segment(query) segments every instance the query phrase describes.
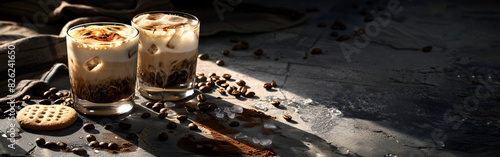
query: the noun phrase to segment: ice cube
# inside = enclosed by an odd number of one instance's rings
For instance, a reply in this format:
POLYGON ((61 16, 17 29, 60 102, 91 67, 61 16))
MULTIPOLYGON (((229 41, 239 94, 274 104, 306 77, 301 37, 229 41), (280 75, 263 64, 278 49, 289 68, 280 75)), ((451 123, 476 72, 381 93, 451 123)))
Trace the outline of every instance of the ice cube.
POLYGON ((268 102, 275 100, 280 100, 278 97, 274 96, 268 96, 266 97, 267 101, 270 101, 268 102))
POLYGON ((148 48, 148 52, 151 54, 154 54, 158 52, 159 50, 159 48, 154 44, 153 44, 148 48))
POLYGON ((234 119, 235 117, 235 113, 231 112, 227 112, 227 116, 231 119, 234 119))
POLYGON ((270 139, 260 139, 260 143, 259 144, 263 146, 267 146, 272 144, 272 140, 270 139))
POLYGON ((216 115, 217 118, 224 118, 224 113, 222 112, 217 112, 216 115))
POLYGON ((156 13, 154 14, 150 14, 146 15, 146 19, 149 20, 157 20, 163 17, 165 15, 162 13, 156 13))
POLYGON ((180 27, 179 27, 175 29, 175 33, 174 34, 170 39, 166 46, 169 48, 173 49, 181 42, 184 31, 184 28, 180 27))
POLYGON ((170 109, 168 110, 167 111, 168 117, 171 118, 177 117, 178 114, 174 111, 170 109))
POLYGON ((84 66, 88 69, 87 70, 91 71, 97 67, 101 65, 102 61, 98 56, 96 56, 92 58, 85 62, 84 66))
POLYGON ((243 107, 242 107, 238 105, 235 105, 231 107, 231 111, 235 113, 242 113, 243 111, 243 107))
POLYGON ((221 109, 219 108, 215 108, 214 111, 216 113, 220 113, 221 111, 221 109))
POLYGON ((277 129, 277 126, 275 125, 271 122, 265 122, 263 125, 264 128, 267 129, 277 129))
POLYGON ((267 104, 260 102, 259 102, 255 104, 254 107, 256 109, 264 111, 268 111, 268 109, 265 105, 267 104))
POLYGON ((168 22, 177 23, 187 23, 188 21, 188 19, 183 17, 177 16, 170 16, 167 20, 168 22))
POLYGON ((138 51, 138 50, 137 46, 134 46, 133 48, 128 51, 128 58, 130 58, 135 55, 138 51))
POLYGON ((231 111, 229 107, 224 107, 224 112, 227 113, 231 113, 231 111))
POLYGON ((233 137, 236 139, 244 139, 248 138, 248 136, 240 132, 240 133, 237 134, 233 137))
POLYGON ((260 139, 256 138, 252 138, 252 142, 256 144, 259 144, 260 143, 260 139))
POLYGON ((336 151, 335 152, 339 154, 345 155, 349 154, 349 150, 345 147, 338 147, 336 151))
POLYGON ((306 105, 312 105, 314 102, 312 99, 308 98, 306 99, 305 99, 303 104, 306 105))
POLYGON ((176 106, 176 104, 172 102, 166 102, 164 103, 165 107, 172 108, 176 106))
POLYGON ((397 157, 397 155, 391 153, 387 153, 382 157, 397 157))

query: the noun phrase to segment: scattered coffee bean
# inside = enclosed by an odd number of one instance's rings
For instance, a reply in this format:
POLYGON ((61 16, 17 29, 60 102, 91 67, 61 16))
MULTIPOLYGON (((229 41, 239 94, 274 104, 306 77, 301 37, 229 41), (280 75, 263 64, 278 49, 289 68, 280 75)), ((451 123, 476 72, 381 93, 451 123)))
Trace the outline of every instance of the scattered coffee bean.
POLYGON ((382 11, 386 9, 382 7, 381 7, 377 7, 377 10, 380 11, 382 11))
POLYGON ((316 26, 321 27, 326 27, 328 25, 325 23, 318 23, 318 25, 316 26))
POLYGON ((209 92, 213 89, 209 86, 205 85, 203 86, 202 86, 198 89, 202 92, 209 92))
POLYGON ((263 87, 267 90, 271 89, 272 87, 273 86, 269 83, 265 83, 263 87))
POLYGON ((212 144, 202 144, 202 148, 205 150, 209 151, 214 149, 215 146, 212 144))
POLYGON ((111 130, 109 129, 113 129, 113 125, 112 124, 108 124, 104 126, 104 129, 111 130))
POLYGON ((339 29, 337 25, 333 25, 332 24, 331 29, 336 30, 338 30, 339 29))
POLYGON ((94 141, 96 141, 96 137, 94 135, 90 134, 86 136, 86 140, 89 142, 94 141))
POLYGON ((106 142, 99 142, 98 146, 99 144, 99 147, 106 149, 104 148, 108 148, 108 143, 106 142))
POLYGON ((217 60, 216 63, 218 66, 222 66, 225 65, 224 61, 222 60, 217 60))
POLYGON ((51 141, 47 142, 46 142, 44 146, 49 149, 56 149, 57 148, 57 144, 54 142, 49 142, 51 141))
POLYGON ((232 76, 229 74, 226 73, 221 76, 227 80, 230 80, 232 76))
POLYGON ((421 51, 426 52, 430 52, 431 51, 433 47, 431 46, 427 46, 421 49, 423 50, 421 51))
POLYGON ((151 108, 152 108, 155 103, 156 102, 148 102, 147 104, 146 102, 146 107, 151 108))
POLYGON ((344 41, 349 39, 349 36, 345 35, 340 36, 338 39, 337 37, 337 41, 344 41))
POLYGON ((238 45, 235 45, 230 49, 234 51, 242 49, 241 45, 242 46, 243 45, 236 44, 238 45))
POLYGON ((35 139, 37 140, 35 141, 38 146, 44 146, 46 142, 44 138, 38 137, 40 138, 35 139))
POLYGON ((243 40, 241 40, 241 44, 244 45, 249 46, 249 43, 247 41, 243 40))
POLYGON ((209 81, 205 83, 205 85, 210 87, 214 87, 215 85, 214 81, 211 81, 215 79, 212 79, 210 80, 209 81))
POLYGON ((148 118, 152 115, 150 113, 146 112, 145 112, 141 114, 141 118, 148 118))
POLYGON ((274 80, 270 83, 272 87, 276 87, 277 85, 275 81, 274 80))
POLYGON ((355 35, 360 35, 365 34, 365 30, 364 29, 360 29, 356 31, 354 31, 355 35))
POLYGON ((284 113, 283 118, 288 121, 292 120, 292 116, 288 115, 289 114, 285 114, 284 113))
POLYGON ((203 76, 198 76, 197 78, 197 82, 206 82, 207 81, 207 77, 203 76))
POLYGON ((322 53, 322 49, 318 48, 315 48, 311 50, 311 54, 321 54, 322 53))
POLYGON ((199 88, 198 89, 202 87, 203 86, 205 86, 205 83, 203 82, 198 82, 195 87, 199 88))
POLYGON ((185 115, 178 115, 177 118, 179 121, 183 121, 187 120, 188 117, 185 115))
POLYGON ((225 57, 226 56, 230 54, 230 51, 228 50, 223 50, 222 53, 225 57))
POLYGON ((232 95, 232 93, 235 89, 231 86, 230 86, 226 88, 226 93, 230 95, 232 95))
POLYGON ((239 87, 238 90, 241 94, 241 95, 245 95, 247 91, 247 88, 243 86, 241 87, 239 87))
POLYGON ((236 97, 237 98, 241 96, 243 94, 241 92, 237 90, 233 90, 231 94, 232 95, 236 97))
POLYGON ((236 82, 235 83, 240 86, 245 86, 246 84, 247 83, 243 80, 236 80, 236 82))
POLYGON ((68 91, 67 91, 62 94, 65 96, 70 96, 70 92, 68 91))
POLYGON ((170 109, 166 107, 164 108, 163 108, 158 112, 161 113, 163 112, 168 113, 166 112, 170 109))
POLYGON ((164 104, 165 103, 159 102, 158 102, 154 104, 152 108, 154 111, 158 112, 163 108, 165 107, 164 104))
POLYGON ((99 142, 97 141, 91 141, 88 145, 88 146, 93 147, 99 147, 99 142))
POLYGON ((138 137, 136 133, 130 132, 132 133, 128 133, 126 137, 129 139, 136 139, 138 137))
POLYGON ((31 100, 31 96, 30 95, 26 95, 21 99, 26 102, 32 101, 31 100))
POLYGON ((158 114, 158 118, 163 119, 168 116, 168 113, 166 112, 161 112, 158 114))
POLYGON ((197 97, 196 97, 199 102, 205 102, 206 100, 206 96, 203 94, 198 94, 197 97))
POLYGON ((238 42, 240 39, 236 37, 232 37, 234 38, 230 38, 230 42, 238 42))
POLYGON ((334 25, 335 25, 339 26, 343 24, 340 20, 339 20, 338 19, 334 21, 334 25))
POLYGON ((170 122, 167 124, 167 128, 170 129, 175 129, 177 126, 178 125, 174 122, 170 122))
POLYGON ((353 9, 354 8, 358 8, 358 2, 357 4, 356 2, 352 4, 353 9))
POLYGON ((238 121, 231 121, 229 124, 229 126, 234 127, 238 127, 240 125, 238 121))
POLYGON ((366 15, 368 11, 366 10, 368 9, 362 9, 361 13, 362 15, 366 15))
POLYGON ((207 111, 208 109, 208 104, 207 104, 204 102, 200 102, 198 103, 197 104, 197 105, 199 109, 199 110, 203 111, 207 111))
POLYGON ((339 34, 336 32, 332 32, 330 35, 334 37, 337 37, 339 34))
POLYGON ((341 25, 340 28, 340 30, 346 30, 346 25, 341 25))
POLYGON ((118 148, 118 144, 116 142, 112 142, 108 144, 108 149, 113 150, 114 150, 118 148))
POLYGON ((158 139, 162 141, 168 140, 168 134, 164 132, 162 132, 158 135, 158 139))
POLYGON ((61 97, 63 98, 60 98, 54 101, 54 104, 59 104, 64 103, 66 98, 65 97, 61 97))
POLYGON ((257 48, 259 49, 254 50, 253 54, 259 56, 263 54, 263 50, 261 48, 257 48))
POLYGON ((219 85, 220 86, 224 83, 226 83, 226 79, 222 79, 224 78, 221 79, 216 81, 215 84, 219 85))
POLYGON ((373 18, 371 17, 367 17, 363 20, 366 22, 370 22, 373 21, 373 18))
POLYGON ((86 155, 87 153, 87 151, 85 149, 81 148, 74 148, 71 150, 74 154, 81 155, 86 155))
POLYGON ((186 104, 185 108, 188 113, 192 113, 196 111, 196 110, 193 106, 187 105, 186 104))
POLYGON ((255 93, 252 91, 247 92, 244 96, 247 97, 251 97, 255 96, 255 93))
POLYGON ((52 102, 48 99, 44 99, 40 101, 39 104, 50 105, 52 102))
POLYGON ((193 123, 189 123, 188 126, 189 129, 192 130, 197 130, 198 128, 198 126, 197 125, 193 123))
POLYGON ((64 142, 61 141, 57 142, 57 147, 61 149, 63 149, 67 147, 67 144, 64 142))
POLYGON ((200 72, 196 72, 195 75, 198 76, 205 76, 204 73, 200 72))
POLYGON ((90 123, 87 123, 83 125, 83 129, 87 131, 95 129, 95 128, 94 124, 90 123))
POLYGON ((215 90, 221 94, 225 94, 225 89, 223 87, 219 87, 215 90))
POLYGON ((64 96, 65 95, 61 92, 55 92, 57 93, 53 94, 59 98, 64 96))
POLYGON ((49 91, 45 91, 42 96, 44 98, 48 98, 54 94, 49 91))
POLYGON ((54 93, 58 92, 59 91, 56 87, 52 87, 48 89, 49 92, 54 93))
POLYGON ((278 100, 273 100, 271 101, 271 105, 272 105, 276 107, 278 107, 280 105, 280 101, 278 100))
POLYGON ((219 86, 222 87, 225 89, 225 88, 229 87, 229 84, 227 83, 223 83, 219 86))
POLYGON ((209 104, 208 107, 209 112, 210 111, 214 111, 217 107, 217 105, 213 104, 209 104))
POLYGON ((198 58, 202 60, 204 60, 209 59, 209 55, 205 53, 202 53, 198 55, 198 58))
POLYGON ((119 124, 119 128, 123 129, 127 130, 125 129, 130 129, 132 125, 128 123, 123 122, 119 122, 118 126, 119 124))

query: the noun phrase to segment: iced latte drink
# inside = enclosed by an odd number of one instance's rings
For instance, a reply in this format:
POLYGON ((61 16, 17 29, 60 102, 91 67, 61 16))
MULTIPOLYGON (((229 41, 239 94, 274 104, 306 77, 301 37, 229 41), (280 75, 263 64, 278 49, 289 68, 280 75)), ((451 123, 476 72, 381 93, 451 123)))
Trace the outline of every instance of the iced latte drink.
POLYGON ((138 66, 137 71, 139 91, 142 96, 149 99, 158 100, 166 100, 170 101, 183 99, 193 94, 194 90, 193 86, 196 68, 199 31, 200 24, 198 20, 195 16, 189 14, 178 12, 149 12, 140 14, 134 17, 131 24, 140 31, 138 58, 138 66))
POLYGON ((83 114, 88 115, 117 115, 129 112, 134 106, 134 95, 136 79, 137 56, 138 44, 138 30, 129 25, 117 23, 105 22, 100 23, 89 23, 75 26, 68 30, 67 35, 67 51, 72 99, 74 100, 76 109, 83 114))

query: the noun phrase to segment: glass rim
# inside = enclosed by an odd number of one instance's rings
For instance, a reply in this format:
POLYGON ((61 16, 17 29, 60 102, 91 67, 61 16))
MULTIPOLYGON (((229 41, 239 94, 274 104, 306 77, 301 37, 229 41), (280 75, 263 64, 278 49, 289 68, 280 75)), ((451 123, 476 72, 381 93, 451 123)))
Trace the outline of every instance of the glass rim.
POLYGON ((131 21, 131 24, 136 26, 142 29, 146 29, 134 23, 134 20, 138 17, 145 14, 158 13, 162 13, 178 15, 183 17, 187 17, 193 19, 195 19, 197 21, 196 25, 193 26, 195 27, 191 27, 190 30, 194 30, 199 28, 201 22, 200 21, 197 17, 189 13, 177 11, 157 10, 158 11, 149 11, 140 13, 134 16, 131 21))
POLYGON ((90 22, 88 23, 84 23, 76 25, 71 27, 66 31, 66 35, 74 41, 80 43, 90 45, 104 45, 98 43, 120 43, 127 42, 136 38, 139 36, 139 30, 136 28, 130 25, 118 22, 90 22), (77 28, 79 28, 84 26, 88 26, 91 25, 120 25, 125 26, 132 29, 134 32, 133 36, 125 40, 121 41, 102 41, 95 44, 82 43, 81 41, 76 39, 68 33, 77 28))

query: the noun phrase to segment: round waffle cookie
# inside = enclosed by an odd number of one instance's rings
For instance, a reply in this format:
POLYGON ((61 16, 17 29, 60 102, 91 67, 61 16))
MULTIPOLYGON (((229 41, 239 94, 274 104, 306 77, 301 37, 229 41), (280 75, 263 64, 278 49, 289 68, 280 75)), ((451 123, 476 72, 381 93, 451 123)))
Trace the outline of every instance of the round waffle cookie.
POLYGON ((59 105, 31 105, 24 108, 19 111, 16 118, 21 127, 34 130, 56 130, 65 128, 69 126, 75 122, 78 117, 76 112, 73 108, 65 106, 59 105))

